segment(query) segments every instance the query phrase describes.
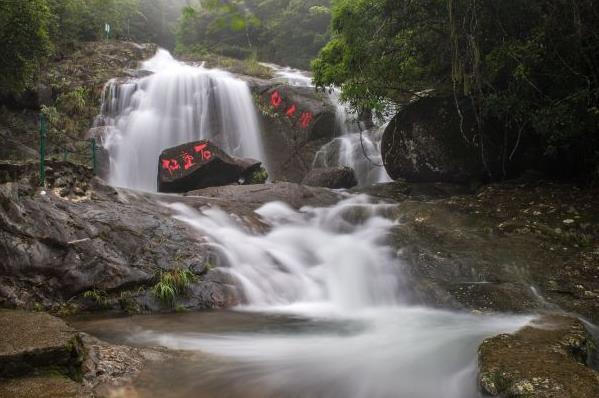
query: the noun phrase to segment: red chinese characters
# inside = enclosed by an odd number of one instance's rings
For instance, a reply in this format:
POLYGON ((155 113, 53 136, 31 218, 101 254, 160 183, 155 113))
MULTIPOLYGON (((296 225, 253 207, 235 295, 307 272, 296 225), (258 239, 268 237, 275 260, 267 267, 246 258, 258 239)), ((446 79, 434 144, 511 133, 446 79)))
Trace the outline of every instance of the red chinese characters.
POLYGON ((201 144, 194 147, 195 152, 200 154, 201 158, 205 160, 210 160, 212 156, 212 154, 209 150, 205 149, 207 146, 207 144, 201 144))
POLYGON ((313 118, 313 116, 311 112, 303 112, 300 117, 299 121, 302 128, 308 128, 313 118))
POLYGON ((271 95, 271 103, 274 108, 278 108, 282 102, 282 98, 279 92, 278 91, 274 91, 271 95))
POLYGON ((184 165, 184 169, 187 170, 195 164, 193 161, 193 156, 186 152, 183 152, 182 159, 183 157, 184 165))
POLYGON ((287 118, 293 119, 292 123, 295 125, 299 125, 300 128, 308 128, 313 120, 313 116, 312 112, 306 111, 300 113, 297 105, 293 103, 289 105, 289 103, 285 102, 285 106, 280 106, 283 104, 284 100, 281 94, 277 89, 270 94, 270 103, 274 109, 278 112, 284 113, 287 118), (299 112, 300 114, 299 119, 297 116, 299 112))
POLYGON ((162 168, 168 170, 171 175, 173 174, 173 171, 180 169, 179 162, 175 159, 163 159, 162 162, 162 168))
POLYGON ((286 111, 286 115, 288 118, 292 118, 295 114, 297 109, 295 104, 292 104, 286 111))

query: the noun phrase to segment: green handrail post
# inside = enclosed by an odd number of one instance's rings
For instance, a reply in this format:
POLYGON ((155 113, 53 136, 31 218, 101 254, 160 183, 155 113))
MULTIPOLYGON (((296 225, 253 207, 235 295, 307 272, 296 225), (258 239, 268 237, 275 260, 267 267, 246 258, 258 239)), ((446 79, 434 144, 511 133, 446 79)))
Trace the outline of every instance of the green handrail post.
POLYGON ((92 167, 95 174, 96 172, 97 165, 96 154, 96 142, 95 138, 91 138, 90 140, 91 144, 92 158, 92 167))
POLYGON ((40 186, 44 187, 45 181, 45 169, 46 135, 46 122, 44 114, 40 112, 40 150, 39 148, 40 154, 40 186))

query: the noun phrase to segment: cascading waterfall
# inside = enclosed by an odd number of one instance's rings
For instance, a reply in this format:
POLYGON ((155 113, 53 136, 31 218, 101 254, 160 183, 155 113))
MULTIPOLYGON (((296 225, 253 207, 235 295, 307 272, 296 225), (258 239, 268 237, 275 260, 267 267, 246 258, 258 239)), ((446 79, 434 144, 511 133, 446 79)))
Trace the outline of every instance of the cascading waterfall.
POLYGON ((285 305, 320 305, 340 311, 379 305, 392 305, 398 302, 399 281, 397 267, 390 249, 382 245, 393 222, 380 216, 393 208, 389 205, 369 203, 368 197, 361 195, 341 201, 333 208, 305 208, 301 214, 282 202, 272 202, 255 211, 266 222, 273 226, 273 230, 265 236, 257 236, 243 229, 236 221, 219 209, 210 209, 201 214, 181 204, 169 205, 177 211, 177 218, 212 238, 210 245, 217 249, 228 273, 237 281, 248 304, 255 307, 285 305))
POLYGON ((110 184, 148 191, 156 191, 157 160, 161 150, 190 141, 202 139, 211 139, 227 152, 236 156, 253 158, 265 161, 256 112, 248 86, 245 82, 234 77, 227 72, 188 65, 177 61, 165 50, 160 49, 154 57, 144 63, 142 69, 153 73, 145 77, 121 83, 113 80, 106 86, 102 117, 98 121, 107 127, 108 133, 103 144, 110 154, 110 184))
MULTIPOLYGON (((383 133, 387 123, 365 130, 357 120, 356 115, 350 112, 346 106, 339 100, 339 89, 334 89, 329 92, 329 97, 336 110, 336 137, 318 150, 313 162, 313 167, 326 167, 345 166, 350 167, 354 170, 359 186, 365 186, 373 184, 392 181, 383 166, 380 147, 383 133)), ((266 63, 264 65, 274 70, 276 79, 295 86, 314 87, 309 73, 295 69, 266 63)))
POLYGON ((388 123, 365 130, 357 120, 357 116, 349 111, 339 100, 339 91, 335 89, 328 94, 336 109, 337 125, 340 131, 337 137, 319 149, 314 158, 313 167, 330 167, 340 165, 350 167, 355 171, 359 186, 364 186, 391 181, 383 165, 381 151, 382 135, 388 123))
MULTIPOLYGON (((220 260, 218 269, 228 273, 238 287, 245 302, 240 310, 254 312, 257 319, 267 314, 304 319, 305 326, 264 325, 257 330, 205 333, 199 331, 163 332, 152 329, 138 330, 130 339, 138 343, 159 344, 173 349, 205 352, 221 358, 213 368, 191 371, 187 377, 187 388, 173 395, 210 397, 261 398, 269 397, 352 398, 470 398, 479 396, 476 385, 476 348, 486 336, 515 331, 531 320, 529 316, 496 316, 461 313, 407 305, 402 294, 407 281, 401 271, 401 262, 388 244, 390 230, 396 225, 397 207, 373 202, 365 194, 349 197, 330 207, 295 210, 280 202, 269 203, 255 211, 272 229, 263 235, 250 232, 234 217, 217 208, 205 209, 199 212, 182 204, 164 204, 175 212, 175 217, 195 229, 209 250, 216 251, 220 260)), ((169 382, 169 394, 174 392, 169 382)))

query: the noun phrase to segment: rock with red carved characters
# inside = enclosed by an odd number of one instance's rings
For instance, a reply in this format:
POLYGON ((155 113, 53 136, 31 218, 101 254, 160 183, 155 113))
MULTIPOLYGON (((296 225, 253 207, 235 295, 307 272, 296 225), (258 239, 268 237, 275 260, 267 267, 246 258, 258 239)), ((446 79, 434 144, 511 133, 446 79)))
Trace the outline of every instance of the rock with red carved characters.
POLYGON ((181 193, 203 188, 226 185, 236 183, 240 180, 245 180, 248 176, 261 167, 261 162, 253 159, 239 158, 231 156, 208 140, 203 140, 188 143, 164 150, 159 157, 158 172, 158 192, 181 193))

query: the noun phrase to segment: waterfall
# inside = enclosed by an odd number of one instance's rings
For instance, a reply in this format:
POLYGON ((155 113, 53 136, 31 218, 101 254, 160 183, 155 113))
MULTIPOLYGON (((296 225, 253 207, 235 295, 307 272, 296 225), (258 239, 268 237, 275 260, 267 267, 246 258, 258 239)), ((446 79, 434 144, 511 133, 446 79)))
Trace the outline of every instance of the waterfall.
POLYGON ((336 138, 324 145, 317 151, 313 163, 313 167, 324 167, 345 166, 350 167, 354 170, 359 186, 365 186, 373 184, 391 181, 383 165, 381 151, 382 136, 386 127, 387 123, 365 130, 357 120, 357 116, 341 103, 339 97, 340 93, 338 89, 333 89, 328 95, 336 109, 336 124, 339 131, 336 138))
POLYGON ((106 85, 101 117, 97 123, 105 125, 108 132, 103 143, 110 156, 110 184, 148 191, 156 191, 158 157, 162 150, 190 141, 205 139, 210 139, 231 155, 265 160, 257 116, 250 91, 246 83, 225 71, 207 69, 178 62, 165 50, 160 49, 153 58, 143 63, 142 70, 153 72, 148 76, 124 82, 113 80, 106 85))
MULTIPOLYGON (((365 186, 377 183, 387 182, 391 180, 382 164, 381 147, 382 136, 387 123, 368 129, 363 128, 357 120, 357 116, 348 109, 339 99, 340 91, 335 88, 330 91, 328 95, 336 110, 336 125, 335 138, 321 147, 317 152, 313 161, 313 167, 326 167, 347 166, 354 170, 359 186, 365 186)), ((262 64, 273 69, 276 79, 294 86, 314 87, 309 73, 288 67, 282 67, 275 64, 266 63, 262 64)))
POLYGON ((306 305, 332 309, 337 312, 352 311, 363 307, 392 305, 398 303, 397 293, 400 289, 399 270, 391 249, 384 245, 389 230, 395 223, 383 217, 395 207, 385 204, 373 204, 365 194, 343 200, 330 208, 304 208, 301 213, 280 202, 271 202, 255 211, 261 218, 273 227, 271 232, 263 236, 254 234, 241 227, 233 218, 215 207, 200 213, 182 204, 168 205, 177 212, 176 218, 190 225, 209 240, 208 246, 216 250, 223 272, 228 272, 237 283, 246 304, 252 306, 306 305))
MULTIPOLYGON (((243 303, 237 310, 252 314, 250 325, 242 324, 240 329, 207 328, 199 323, 173 328, 142 327, 132 332, 131 341, 211 354, 219 358, 211 369, 193 369, 186 380, 191 385, 175 396, 195 397, 198 391, 209 391, 208 397, 240 397, 389 398, 395 397, 428 398, 432 397, 471 398, 480 396, 476 386, 476 349, 485 337, 514 331, 531 321, 531 316, 478 315, 410 305, 404 296, 409 281, 389 240, 399 214, 397 205, 377 203, 365 195, 350 196, 330 207, 293 209, 281 202, 267 203, 255 211, 270 228, 267 233, 257 234, 247 229, 239 218, 214 207, 198 211, 180 203, 166 204, 178 219, 196 230, 206 249, 216 256, 215 271, 226 274, 224 279, 238 287, 243 303)), ((172 391, 172 381, 168 379, 167 393, 172 391)))

